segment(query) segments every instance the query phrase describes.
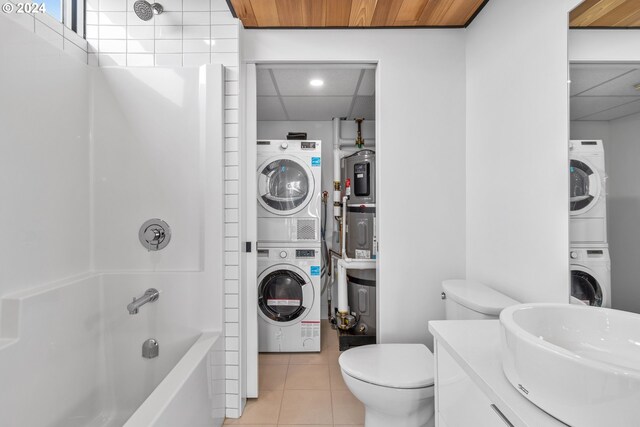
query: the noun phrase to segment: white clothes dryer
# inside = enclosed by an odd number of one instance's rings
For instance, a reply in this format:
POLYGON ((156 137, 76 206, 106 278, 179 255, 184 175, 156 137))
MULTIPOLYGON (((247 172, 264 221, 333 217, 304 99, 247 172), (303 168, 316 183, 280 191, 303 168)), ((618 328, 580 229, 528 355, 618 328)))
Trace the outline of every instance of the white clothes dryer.
POLYGON ((320 242, 321 188, 321 141, 315 140, 258 140, 257 145, 257 158, 258 242, 279 243, 320 242))
POLYGON ((257 246, 259 276, 257 282, 258 290, 259 352, 316 352, 321 350, 320 318, 321 292, 321 254, 320 245, 307 245, 294 247, 273 247, 257 246))
POLYGON ((571 140, 569 145, 570 151, 570 238, 572 243, 582 245, 603 244, 607 243, 606 208, 606 185, 605 160, 602 140, 571 140))
POLYGON ((611 307, 611 264, 608 246, 603 244, 601 247, 580 247, 572 246, 570 250, 571 290, 571 300, 575 303, 579 301, 587 305, 601 307, 611 307))

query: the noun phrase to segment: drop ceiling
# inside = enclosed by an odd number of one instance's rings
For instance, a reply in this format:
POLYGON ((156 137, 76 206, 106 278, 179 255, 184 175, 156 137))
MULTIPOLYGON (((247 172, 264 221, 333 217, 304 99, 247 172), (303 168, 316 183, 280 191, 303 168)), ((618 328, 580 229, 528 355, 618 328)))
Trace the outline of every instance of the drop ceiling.
POLYGON ((306 66, 294 67, 261 65, 257 69, 257 117, 259 121, 328 121, 335 117, 345 117, 349 119, 362 118, 369 120, 375 120, 375 70, 371 68, 363 68, 356 66, 347 66, 335 68, 337 66, 306 66), (314 79, 320 79, 325 83, 320 87, 312 87, 309 82, 314 79))
POLYGON ((600 120, 605 121, 612 120, 640 113, 640 90, 635 89, 635 85, 640 84, 640 64, 572 64, 570 70, 570 108, 571 120, 584 121, 600 120))

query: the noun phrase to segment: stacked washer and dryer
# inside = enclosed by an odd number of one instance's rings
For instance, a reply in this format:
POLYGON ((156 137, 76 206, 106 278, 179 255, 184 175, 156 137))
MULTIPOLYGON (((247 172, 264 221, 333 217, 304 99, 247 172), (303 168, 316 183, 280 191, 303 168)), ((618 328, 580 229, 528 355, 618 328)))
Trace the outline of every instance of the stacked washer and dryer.
POLYGON ((259 341, 259 352, 289 352, 320 351, 321 266, 322 262, 320 233, 321 197, 321 141, 301 140, 257 140, 257 191, 258 209, 257 228, 259 341))
POLYGON ((606 177, 604 151, 602 140, 571 140, 569 145, 570 153, 570 235, 571 299, 574 303, 605 307, 611 307, 611 265, 607 237, 606 177))

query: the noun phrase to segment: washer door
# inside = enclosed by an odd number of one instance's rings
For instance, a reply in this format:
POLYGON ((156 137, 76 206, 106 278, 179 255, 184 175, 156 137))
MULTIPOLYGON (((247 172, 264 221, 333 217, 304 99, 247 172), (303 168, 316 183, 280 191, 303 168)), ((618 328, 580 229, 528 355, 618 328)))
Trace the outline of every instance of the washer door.
POLYGON ((587 305, 601 307, 603 303, 603 291, 599 282, 589 269, 578 265, 571 265, 571 296, 583 302, 587 305))
POLYGON ((280 264, 271 267, 263 272, 258 279, 258 305, 260 315, 270 323, 282 326, 286 326, 300 321, 304 319, 313 305, 313 285, 307 275, 300 269, 292 265, 280 264))
POLYGON ((595 169, 585 161, 574 159, 570 159, 570 211, 571 215, 579 215, 588 211, 595 205, 599 198, 601 189, 600 178, 595 169))
POLYGON ((306 207, 314 193, 315 183, 311 169, 299 159, 292 156, 280 156, 268 160, 261 165, 258 170, 258 202, 269 212, 279 215, 292 215, 306 207))

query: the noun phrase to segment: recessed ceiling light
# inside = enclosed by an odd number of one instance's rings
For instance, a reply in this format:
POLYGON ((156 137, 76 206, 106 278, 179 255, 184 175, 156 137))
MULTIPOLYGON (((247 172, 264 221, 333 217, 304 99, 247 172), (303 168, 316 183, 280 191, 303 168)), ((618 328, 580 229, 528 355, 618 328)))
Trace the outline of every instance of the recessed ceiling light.
POLYGON ((323 80, 319 79, 313 79, 308 83, 312 86, 317 87, 323 86, 324 82, 323 80))

